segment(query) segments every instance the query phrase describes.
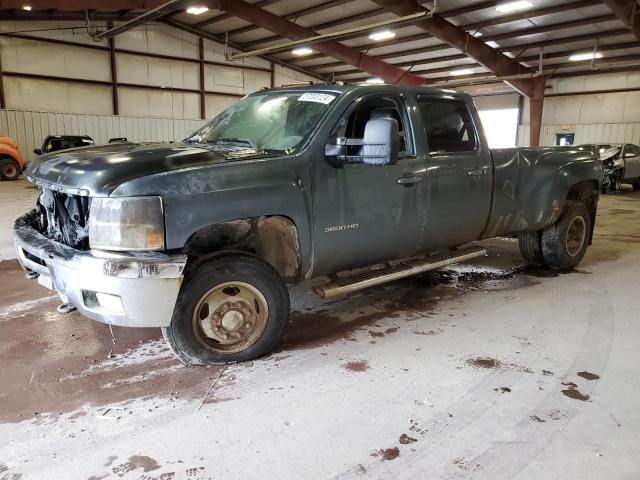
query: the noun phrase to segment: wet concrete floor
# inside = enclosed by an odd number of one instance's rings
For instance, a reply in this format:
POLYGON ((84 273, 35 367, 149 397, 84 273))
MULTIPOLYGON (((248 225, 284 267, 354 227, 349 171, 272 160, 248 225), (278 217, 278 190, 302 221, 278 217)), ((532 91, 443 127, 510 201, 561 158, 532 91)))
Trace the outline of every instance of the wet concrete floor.
MULTIPOLYGON (((487 240, 488 257, 379 287, 347 298, 326 303, 303 288, 292 289, 292 316, 288 340, 267 358, 229 367, 185 368, 172 357, 157 329, 114 329, 115 345, 108 327, 75 314, 56 314, 57 298, 32 281, 27 281, 14 259, 0 262, 0 480, 35 479, 122 479, 477 478, 636 478, 640 471, 640 421, 638 364, 640 360, 637 283, 640 271, 640 194, 628 191, 602 197, 594 242, 578 271, 565 275, 524 265, 513 239, 487 240)), ((14 189, 0 196, 21 205, 32 191, 14 189)))

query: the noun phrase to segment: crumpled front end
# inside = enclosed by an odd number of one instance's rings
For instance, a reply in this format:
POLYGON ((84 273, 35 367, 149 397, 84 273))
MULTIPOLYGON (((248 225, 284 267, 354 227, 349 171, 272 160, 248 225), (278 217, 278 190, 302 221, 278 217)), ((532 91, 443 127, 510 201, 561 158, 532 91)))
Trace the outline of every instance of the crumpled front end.
POLYGON ((16 220, 14 227, 14 238, 18 260, 31 278, 37 278, 38 283, 58 293, 63 302, 72 304, 85 316, 94 320, 114 325, 133 327, 164 327, 169 326, 180 288, 187 256, 179 254, 172 255, 152 252, 118 253, 90 250, 88 246, 88 239, 78 232, 50 230, 51 225, 42 210, 48 207, 39 204, 39 209, 30 212, 16 220), (77 248, 65 244, 70 240, 74 241, 77 248))
POLYGON ((39 216, 38 223, 46 237, 75 249, 84 251, 89 249, 88 234, 88 220, 91 198, 86 196, 75 195, 56 191, 46 188, 41 188, 37 206, 39 216))
POLYGON ((615 189, 615 186, 622 182, 624 175, 624 162, 621 156, 621 147, 613 147, 600 154, 600 159, 602 160, 603 168, 602 186, 605 191, 615 189))

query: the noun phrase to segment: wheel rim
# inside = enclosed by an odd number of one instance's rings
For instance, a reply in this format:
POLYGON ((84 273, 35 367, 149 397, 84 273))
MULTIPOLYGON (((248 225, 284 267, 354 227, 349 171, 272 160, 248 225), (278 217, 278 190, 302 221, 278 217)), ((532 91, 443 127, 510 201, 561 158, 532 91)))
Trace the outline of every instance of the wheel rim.
POLYGON ((234 353, 244 350, 254 344, 260 337, 266 328, 268 317, 268 304, 263 294, 252 285, 244 282, 227 282, 216 286, 204 294, 197 303, 193 313, 192 322, 194 334, 199 343, 207 349, 216 353, 234 353))
POLYGON ((574 257, 578 255, 582 249, 586 238, 586 221, 580 216, 573 218, 568 228, 566 238, 566 250, 569 256, 574 257))
POLYGON ((15 166, 11 164, 8 164, 4 166, 3 173, 5 176, 11 178, 15 176, 17 172, 17 170, 15 166))

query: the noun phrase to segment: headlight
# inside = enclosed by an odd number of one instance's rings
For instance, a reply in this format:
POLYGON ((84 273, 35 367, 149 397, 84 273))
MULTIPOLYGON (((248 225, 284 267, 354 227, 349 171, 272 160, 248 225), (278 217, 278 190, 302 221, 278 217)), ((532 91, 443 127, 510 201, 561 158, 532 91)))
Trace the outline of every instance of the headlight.
POLYGON ((89 219, 89 240, 91 248, 99 249, 124 251, 133 250, 159 250, 164 249, 164 224, 162 198, 155 196, 146 197, 94 198, 91 203, 89 219))

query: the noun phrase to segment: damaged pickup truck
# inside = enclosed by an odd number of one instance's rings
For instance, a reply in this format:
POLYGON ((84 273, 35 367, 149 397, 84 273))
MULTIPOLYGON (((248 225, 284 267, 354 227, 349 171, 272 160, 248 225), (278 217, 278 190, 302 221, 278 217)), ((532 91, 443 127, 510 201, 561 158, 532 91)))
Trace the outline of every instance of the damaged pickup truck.
POLYGON ((323 276, 316 291, 328 298, 486 254, 485 250, 468 242, 499 236, 517 236, 526 261, 568 271, 578 265, 591 241, 603 168, 592 152, 549 148, 489 149, 474 104, 468 95, 446 90, 388 85, 326 85, 262 90, 239 101, 179 144, 114 144, 74 149, 40 157, 28 167, 27 179, 41 188, 36 209, 15 221, 14 234, 18 258, 30 278, 59 293, 64 311, 75 308, 91 319, 118 326, 159 327, 177 357, 186 364, 213 364, 249 360, 271 351, 285 334, 289 316, 288 285, 323 276))

